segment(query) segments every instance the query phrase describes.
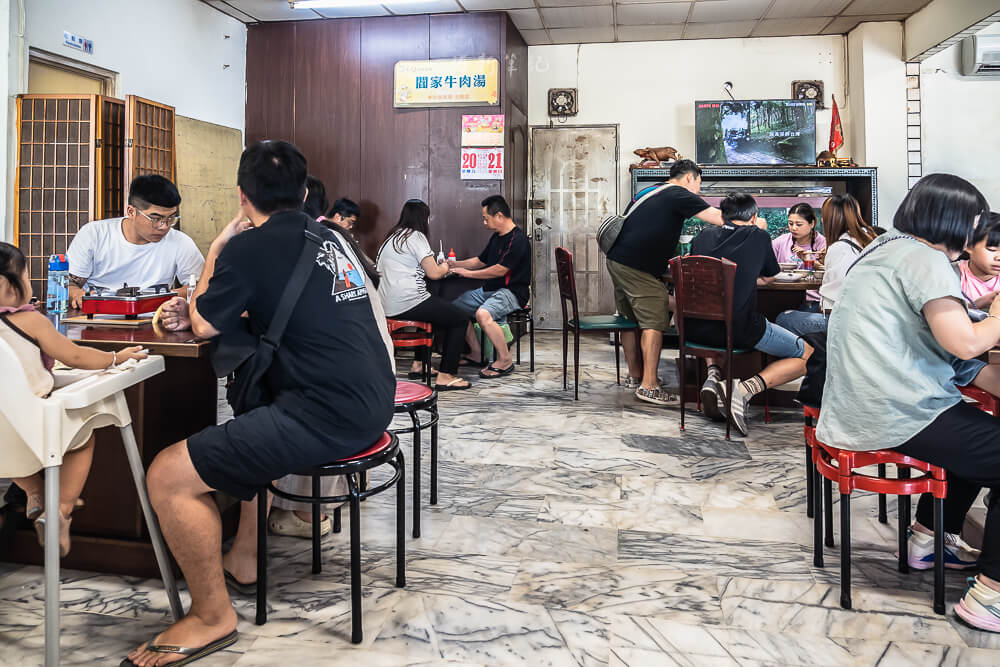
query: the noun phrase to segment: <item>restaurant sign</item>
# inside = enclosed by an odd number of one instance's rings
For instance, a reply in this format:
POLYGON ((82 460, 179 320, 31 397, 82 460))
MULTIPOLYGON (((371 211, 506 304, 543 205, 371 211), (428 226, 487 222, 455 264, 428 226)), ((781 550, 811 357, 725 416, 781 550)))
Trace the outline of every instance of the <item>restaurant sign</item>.
POLYGON ((443 107, 497 105, 499 100, 499 61, 494 58, 478 59, 441 59, 418 61, 397 61, 394 70, 394 107, 400 108, 423 107, 443 107))

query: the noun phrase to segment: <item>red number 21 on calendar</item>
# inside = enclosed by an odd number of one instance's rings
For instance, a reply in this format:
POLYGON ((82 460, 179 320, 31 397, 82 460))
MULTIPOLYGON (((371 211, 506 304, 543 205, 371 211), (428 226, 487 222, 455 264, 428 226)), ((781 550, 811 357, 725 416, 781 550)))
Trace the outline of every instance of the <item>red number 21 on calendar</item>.
POLYGON ((488 168, 491 170, 497 170, 502 169, 502 152, 492 152, 488 154, 488 168))

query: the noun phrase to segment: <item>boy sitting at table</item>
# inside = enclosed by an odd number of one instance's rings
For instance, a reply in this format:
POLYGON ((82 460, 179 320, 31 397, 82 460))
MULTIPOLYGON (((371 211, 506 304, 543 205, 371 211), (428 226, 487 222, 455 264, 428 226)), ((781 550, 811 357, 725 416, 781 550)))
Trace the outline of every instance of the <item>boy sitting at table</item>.
MULTIPOLYGON (((742 436, 747 434, 746 416, 751 398, 769 387, 778 386, 803 376, 812 348, 800 337, 768 321, 757 309, 757 287, 771 283, 780 271, 766 228, 766 221, 758 217, 755 199, 747 194, 730 194, 719 204, 724 222, 722 227, 706 227, 693 241, 690 254, 726 259, 737 264, 734 283, 732 329, 734 348, 756 349, 776 360, 757 374, 734 385, 730 414, 726 416, 725 386, 719 366, 712 362, 708 368, 708 378, 700 391, 704 414, 714 419, 729 419, 742 436)), ((686 339, 699 344, 726 348, 725 322, 685 318, 686 339)))

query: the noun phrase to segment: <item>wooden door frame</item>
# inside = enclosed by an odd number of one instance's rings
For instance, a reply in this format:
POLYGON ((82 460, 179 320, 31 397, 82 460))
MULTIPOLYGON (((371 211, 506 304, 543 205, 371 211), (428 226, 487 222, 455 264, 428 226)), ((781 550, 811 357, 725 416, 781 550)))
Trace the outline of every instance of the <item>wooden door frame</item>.
MULTIPOLYGON (((615 176, 614 180, 615 192, 615 208, 617 213, 620 209, 621 186, 619 170, 620 162, 620 123, 554 124, 551 120, 547 125, 528 125, 528 178, 526 204, 526 231, 534 244, 534 210, 531 206, 534 196, 533 164, 535 145, 534 139, 536 130, 563 129, 615 129, 615 176)), ((533 270, 532 283, 532 294, 539 293, 534 282, 539 279, 539 273, 533 270)))
POLYGON ((118 73, 92 64, 80 61, 58 54, 53 53, 34 47, 29 47, 29 68, 32 61, 40 64, 101 82, 101 91, 100 95, 114 98, 118 83, 118 73))

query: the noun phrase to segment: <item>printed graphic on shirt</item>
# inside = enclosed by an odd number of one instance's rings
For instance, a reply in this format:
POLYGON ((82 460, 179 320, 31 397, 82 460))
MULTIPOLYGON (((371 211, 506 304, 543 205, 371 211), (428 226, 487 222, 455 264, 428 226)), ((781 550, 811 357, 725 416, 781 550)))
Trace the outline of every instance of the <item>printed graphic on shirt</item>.
POLYGON ((367 289, 362 271, 354 265, 353 261, 340 251, 332 241, 327 240, 323 243, 316 259, 317 264, 331 272, 334 276, 332 295, 337 303, 362 299, 367 297, 367 289))

